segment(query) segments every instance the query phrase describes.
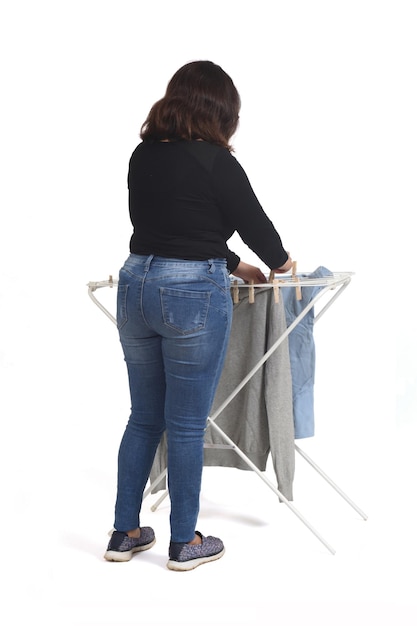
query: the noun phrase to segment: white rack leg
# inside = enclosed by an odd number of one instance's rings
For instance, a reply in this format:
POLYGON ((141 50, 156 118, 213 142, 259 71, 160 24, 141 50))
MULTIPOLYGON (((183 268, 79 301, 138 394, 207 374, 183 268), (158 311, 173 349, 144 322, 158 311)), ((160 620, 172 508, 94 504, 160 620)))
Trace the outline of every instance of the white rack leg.
POLYGON ((165 490, 163 494, 160 497, 151 507, 151 511, 154 512, 155 512, 158 507, 167 496, 168 494, 168 490, 165 490))
MULTIPOLYGON (((145 491, 143 495, 143 499, 147 497, 151 492, 155 485, 156 485, 165 477, 167 473, 167 469, 164 469, 158 476, 149 486, 145 491)), ((155 512, 158 507, 167 496, 169 490, 165 489, 163 494, 160 497, 151 507, 151 512, 155 512)))
POLYGON ((270 488, 279 498, 282 502, 286 504, 290 509, 309 529, 324 546, 334 555, 336 551, 318 532, 298 510, 275 486, 238 447, 222 430, 211 418, 207 418, 210 424, 235 451, 246 463, 270 488))
POLYGON ((316 470, 336 491, 351 507, 355 509, 358 514, 366 521, 368 517, 343 491, 336 484, 308 455, 301 449, 295 444, 295 450, 316 470))
POLYGON ((153 481, 145 491, 143 495, 144 499, 160 481, 165 477, 167 473, 167 469, 164 469, 158 476, 157 478, 153 480, 153 481))
POLYGON ((100 301, 95 297, 94 293, 93 293, 95 289, 91 287, 89 287, 88 292, 88 294, 91 299, 102 312, 117 326, 117 321, 115 317, 110 313, 104 305, 102 305, 100 301))

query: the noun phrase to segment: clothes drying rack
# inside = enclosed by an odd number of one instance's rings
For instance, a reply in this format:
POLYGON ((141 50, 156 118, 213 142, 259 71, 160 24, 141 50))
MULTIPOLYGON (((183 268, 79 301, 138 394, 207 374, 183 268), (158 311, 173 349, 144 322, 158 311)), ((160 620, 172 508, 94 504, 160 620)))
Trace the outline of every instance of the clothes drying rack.
MULTIPOLYGON (((324 296, 328 296, 327 301, 318 312, 314 313, 314 325, 323 315, 348 286, 351 280, 353 272, 335 272, 328 276, 317 278, 310 278, 304 273, 297 273, 295 262, 291 275, 283 274, 275 275, 272 271, 266 283, 246 283, 231 277, 231 290, 234 303, 238 302, 240 289, 249 289, 249 303, 255 303, 255 289, 260 288, 273 288, 275 301, 278 303, 280 288, 291 288, 296 289, 296 299, 301 300, 303 287, 320 287, 316 294, 306 305, 299 314, 235 388, 232 392, 208 419, 208 426, 215 429, 225 443, 223 447, 234 450, 245 462, 292 512, 316 537, 328 550, 333 555, 337 552, 295 506, 285 497, 268 477, 258 468, 217 424, 216 420, 225 408, 278 348, 307 314, 324 296)), ((363 520, 367 520, 367 515, 351 499, 298 445, 294 444, 295 451, 361 516, 363 520)), ((118 282, 111 274, 107 280, 88 282, 88 295, 94 303, 113 323, 117 324, 115 316, 104 306, 96 296, 95 292, 100 289, 117 287, 118 282)), ((153 480, 144 493, 144 497, 150 494, 154 488, 166 476, 166 469, 153 480)), ((166 489, 150 509, 154 512, 168 494, 166 489)), ((217 444, 206 444, 211 448, 217 444)))

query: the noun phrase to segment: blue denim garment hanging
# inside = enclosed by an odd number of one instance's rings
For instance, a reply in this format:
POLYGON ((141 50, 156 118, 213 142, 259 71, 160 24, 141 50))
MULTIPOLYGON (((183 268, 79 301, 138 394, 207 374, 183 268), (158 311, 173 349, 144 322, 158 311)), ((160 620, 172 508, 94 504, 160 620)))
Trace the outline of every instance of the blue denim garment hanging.
MULTIPOLYGON (((314 410, 315 347, 313 334, 314 318, 314 306, 308 312, 292 331, 289 335, 289 346, 293 394, 294 436, 296 440, 314 436, 315 429, 314 410)), ((318 293, 322 287, 315 285, 310 287, 303 286, 301 290, 302 299, 297 301, 295 288, 284 288, 280 290, 283 298, 287 325, 288 327, 318 293)), ((333 275, 327 268, 320 266, 313 272, 309 274, 296 274, 301 278, 319 278, 333 275)))

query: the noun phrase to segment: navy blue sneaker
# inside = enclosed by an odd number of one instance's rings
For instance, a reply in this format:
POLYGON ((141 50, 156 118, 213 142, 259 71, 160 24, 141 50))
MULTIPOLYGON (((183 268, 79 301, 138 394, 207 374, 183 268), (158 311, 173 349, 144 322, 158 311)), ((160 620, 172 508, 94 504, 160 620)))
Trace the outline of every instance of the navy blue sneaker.
POLYGON ((153 529, 149 527, 142 527, 139 538, 128 537, 127 533, 115 530, 112 534, 104 558, 109 561, 125 562, 130 560, 134 553, 150 549, 155 543, 156 539, 153 529))
POLYGON ((210 536, 206 537, 196 530, 196 534, 201 538, 202 544, 192 545, 185 543, 177 543, 171 542, 169 549, 169 559, 167 566, 169 569, 177 571, 186 571, 191 570, 205 563, 216 560, 222 557, 225 551, 223 543, 220 539, 210 536))

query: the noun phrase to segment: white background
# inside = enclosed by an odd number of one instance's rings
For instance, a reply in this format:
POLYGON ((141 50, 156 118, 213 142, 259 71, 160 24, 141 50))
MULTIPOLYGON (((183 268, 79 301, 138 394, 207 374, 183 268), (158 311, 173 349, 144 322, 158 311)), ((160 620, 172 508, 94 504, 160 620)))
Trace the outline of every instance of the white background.
MULTIPOLYGON (((416 20, 413 1, 327 0, 173 2, 4 0, 0 6, 1 100, 0 336, 2 528, 3 593, 11 608, 8 624, 122 625, 141 624, 315 624, 416 624, 417 614, 412 568, 416 559, 413 444, 416 431, 416 337, 413 310, 417 143, 416 20), (201 531, 221 535, 228 549, 225 559, 182 576, 165 570, 169 505, 143 514, 159 535, 156 548, 125 565, 107 564, 102 558, 113 514, 117 448, 129 411, 125 371, 114 327, 88 299, 86 283, 115 275, 128 253, 127 164, 150 106, 163 95, 168 79, 183 64, 196 59, 212 59, 231 75, 242 97, 241 123, 234 141, 236 157, 244 167, 259 198, 302 272, 324 265, 334 271, 355 271, 351 286, 317 326, 316 436, 302 445, 370 516, 366 523, 298 463, 294 502, 337 549, 333 557, 251 473, 207 468, 202 495, 201 531)), ((258 262, 236 236, 231 247, 248 261, 258 262)), ((115 293, 102 294, 112 308, 115 293)))

